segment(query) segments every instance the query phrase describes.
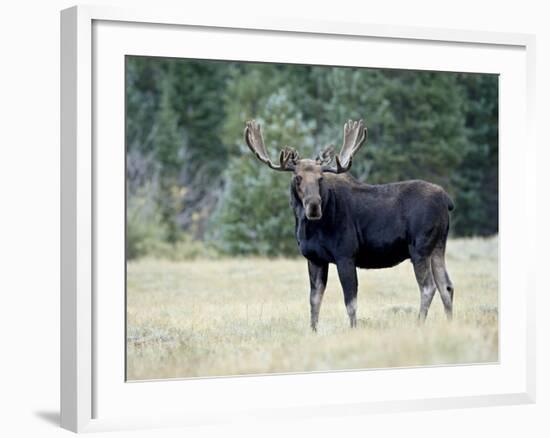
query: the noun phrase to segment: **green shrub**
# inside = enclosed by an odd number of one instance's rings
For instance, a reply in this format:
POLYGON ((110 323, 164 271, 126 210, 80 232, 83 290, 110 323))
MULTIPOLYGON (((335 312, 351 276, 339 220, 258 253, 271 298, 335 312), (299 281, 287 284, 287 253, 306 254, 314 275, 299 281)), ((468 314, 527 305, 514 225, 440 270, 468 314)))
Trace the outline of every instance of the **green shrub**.
POLYGON ((139 258, 148 257, 176 260, 193 259, 201 257, 213 258, 217 256, 217 252, 202 241, 195 240, 187 234, 180 232, 174 242, 170 241, 173 237, 162 217, 160 210, 153 201, 143 194, 139 196, 132 196, 128 197, 126 238, 127 250, 127 259, 130 260, 139 258))
POLYGON ((135 195, 128 195, 127 203, 126 232, 126 253, 127 259, 135 259, 149 254, 158 243, 163 241, 166 235, 166 227, 156 204, 148 194, 150 191, 145 188, 135 195))

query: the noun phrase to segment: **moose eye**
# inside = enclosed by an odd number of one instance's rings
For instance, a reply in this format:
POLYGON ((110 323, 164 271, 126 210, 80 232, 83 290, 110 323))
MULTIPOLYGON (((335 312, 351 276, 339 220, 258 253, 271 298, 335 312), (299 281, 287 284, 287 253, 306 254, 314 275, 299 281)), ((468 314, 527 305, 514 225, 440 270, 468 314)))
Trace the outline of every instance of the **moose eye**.
POLYGON ((302 177, 298 175, 296 175, 295 180, 297 184, 300 184, 302 180, 302 177))

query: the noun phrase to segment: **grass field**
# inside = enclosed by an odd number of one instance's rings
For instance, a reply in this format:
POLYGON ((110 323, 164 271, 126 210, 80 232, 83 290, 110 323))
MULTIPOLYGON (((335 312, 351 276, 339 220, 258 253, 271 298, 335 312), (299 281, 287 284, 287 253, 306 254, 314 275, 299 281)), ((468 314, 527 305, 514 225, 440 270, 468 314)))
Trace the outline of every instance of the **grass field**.
POLYGON ((146 259, 127 263, 127 380, 245 374, 290 372, 490 362, 498 361, 498 238, 488 239, 457 239, 449 242, 447 253, 448 270, 455 286, 455 317, 451 324, 446 321, 439 296, 435 296, 425 326, 419 326, 416 319, 419 303, 419 294, 410 262, 406 261, 395 268, 369 271, 359 270, 358 321, 356 329, 350 330, 341 290, 334 267, 330 267, 328 284, 321 310, 318 333, 312 333, 309 327, 309 286, 306 259, 244 259, 198 260, 178 262, 146 259))

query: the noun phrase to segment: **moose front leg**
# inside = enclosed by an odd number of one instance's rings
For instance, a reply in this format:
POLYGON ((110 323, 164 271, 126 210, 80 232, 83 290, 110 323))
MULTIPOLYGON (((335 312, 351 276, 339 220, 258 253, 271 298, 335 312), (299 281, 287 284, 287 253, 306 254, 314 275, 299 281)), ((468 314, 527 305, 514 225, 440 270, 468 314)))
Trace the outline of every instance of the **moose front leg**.
POLYGON ((322 300, 327 283, 328 273, 328 263, 320 264, 314 263, 308 260, 308 269, 310 281, 310 295, 311 317, 311 327, 313 331, 317 331, 318 318, 322 300))
POLYGON ((346 259, 337 262, 337 268, 339 277, 343 290, 345 303, 350 322, 351 328, 356 327, 357 292, 358 286, 356 267, 353 259, 346 259))

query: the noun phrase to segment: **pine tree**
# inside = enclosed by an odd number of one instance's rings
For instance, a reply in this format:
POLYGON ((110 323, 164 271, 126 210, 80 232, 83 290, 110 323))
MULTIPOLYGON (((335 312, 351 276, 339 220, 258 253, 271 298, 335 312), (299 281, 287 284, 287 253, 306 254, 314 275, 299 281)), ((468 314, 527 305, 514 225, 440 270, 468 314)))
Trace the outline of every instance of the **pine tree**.
POLYGON ((460 235, 490 235, 498 232, 498 75, 461 74, 459 79, 464 94, 463 111, 465 115, 465 130, 468 139, 465 149, 464 157, 456 174, 455 181, 458 188, 456 192, 457 215, 455 226, 456 233, 460 235))
MULTIPOLYGON (((213 231, 211 238, 222 252, 241 255, 256 254, 267 256, 284 255, 298 255, 294 231, 294 221, 289 204, 289 183, 291 177, 290 173, 273 171, 255 158, 245 146, 241 146, 240 153, 231 160, 226 175, 227 184, 218 210, 211 227, 213 231)), ((312 125, 305 123, 299 110, 289 101, 286 90, 282 89, 270 96, 258 112, 264 116, 256 118, 261 124, 266 144, 274 160, 279 150, 286 145, 297 145, 301 154, 310 155, 314 149, 311 140, 312 125)), ((245 142, 241 138, 240 145, 245 142)))
POLYGON ((153 149, 155 158, 160 165, 160 184, 158 198, 162 220, 166 227, 166 240, 172 244, 180 239, 181 230, 176 220, 181 207, 182 197, 182 188, 178 183, 178 177, 182 162, 182 156, 184 145, 182 139, 182 134, 178 124, 178 116, 172 106, 171 100, 173 79, 169 72, 162 81, 160 104, 154 131, 153 149))

